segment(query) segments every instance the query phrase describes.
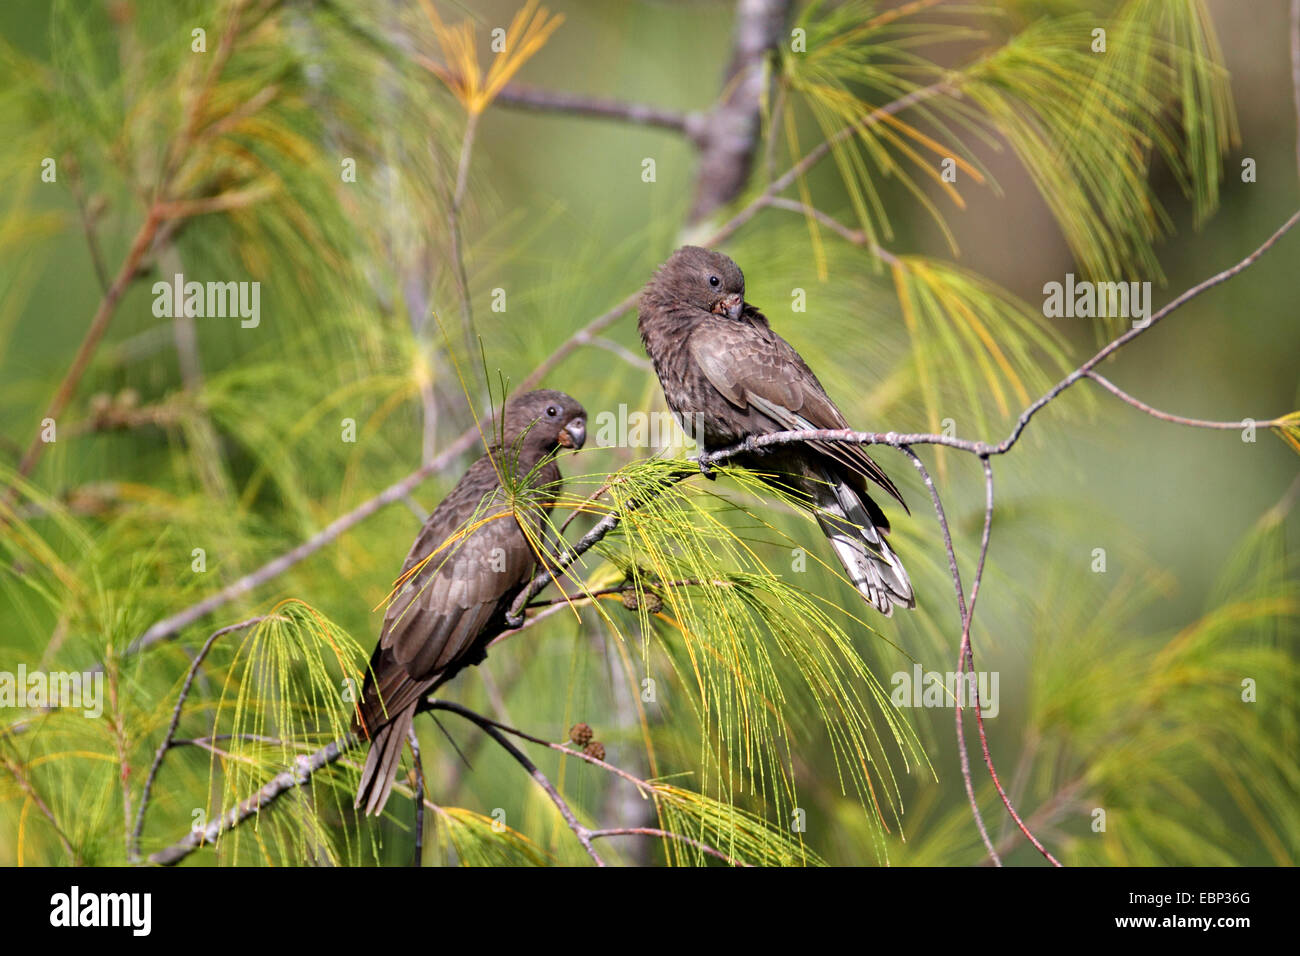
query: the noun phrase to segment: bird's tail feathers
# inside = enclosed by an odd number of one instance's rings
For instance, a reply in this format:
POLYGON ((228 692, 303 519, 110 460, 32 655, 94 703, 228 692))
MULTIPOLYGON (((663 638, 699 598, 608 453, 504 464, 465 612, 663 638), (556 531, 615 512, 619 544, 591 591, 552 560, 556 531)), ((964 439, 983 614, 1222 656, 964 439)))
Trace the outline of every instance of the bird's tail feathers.
POLYGON ((413 722, 416 707, 413 705, 393 716, 391 721, 375 731, 362 772, 354 806, 360 808, 364 805, 366 814, 377 814, 381 813, 390 795, 395 782, 403 749, 413 722))
POLYGON ((888 545, 882 529, 877 526, 857 491, 845 482, 827 474, 826 483, 818 492, 816 515, 823 531, 854 585, 866 601, 886 616, 891 616, 895 606, 915 608, 915 598, 910 580, 900 560, 888 545))

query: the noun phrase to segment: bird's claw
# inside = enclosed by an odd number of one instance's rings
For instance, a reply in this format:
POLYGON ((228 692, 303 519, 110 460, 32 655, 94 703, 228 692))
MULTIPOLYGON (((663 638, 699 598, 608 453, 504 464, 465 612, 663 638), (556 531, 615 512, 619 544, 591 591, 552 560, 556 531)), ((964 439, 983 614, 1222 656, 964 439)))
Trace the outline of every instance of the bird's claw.
POLYGON ((521 613, 519 614, 506 614, 505 622, 510 629, 518 629, 524 624, 525 616, 521 613))
POLYGON ((712 464, 712 458, 707 452, 701 451, 697 462, 701 474, 710 481, 715 480, 717 476, 712 464))

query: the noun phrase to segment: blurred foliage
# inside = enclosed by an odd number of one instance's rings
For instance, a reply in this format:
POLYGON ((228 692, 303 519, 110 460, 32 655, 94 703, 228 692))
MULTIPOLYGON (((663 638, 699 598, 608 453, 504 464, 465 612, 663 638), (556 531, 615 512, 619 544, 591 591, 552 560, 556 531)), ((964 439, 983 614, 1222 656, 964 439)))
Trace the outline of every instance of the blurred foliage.
MULTIPOLYGON (((257 614, 262 621, 216 639, 199 667, 150 797, 140 850, 162 850, 344 732, 356 682, 419 517, 457 479, 473 448, 417 491, 177 635, 138 652, 131 645, 150 627, 297 546, 491 417, 508 389, 587 321, 634 291, 678 241, 695 159, 674 133, 507 112, 493 101, 510 80, 707 110, 730 5, 365 2, 361 0, 127 0, 99 5, 61 0, 0 11, 0 278, 0 487, 0 670, 103 671, 104 712, 6 710, 0 734, 0 862, 26 864, 126 862, 147 776, 195 657, 213 631, 257 614), (110 329, 29 477, 17 465, 118 267, 141 240, 149 250, 112 310, 110 329), (180 271, 189 279, 262 282, 261 323, 157 316, 152 285, 180 271), (467 306, 481 336, 481 355, 467 355, 444 326, 467 306), (640 183, 642 157, 658 157, 659 182, 640 183), (483 53, 500 23, 507 53, 483 53)), ((1119 329, 1103 320, 1066 329, 1042 318, 1031 251, 1060 248, 1049 277, 1197 281, 1251 250, 1295 200, 1294 182, 1247 195, 1223 171, 1242 135, 1210 9, 1200 0, 814 3, 791 15, 807 46, 775 57, 752 185, 731 213, 828 138, 830 161, 796 178, 798 199, 852 223, 862 242, 772 208, 742 228, 726 246, 746 270, 747 294, 804 355, 856 426, 998 440, 1024 406, 1119 329), (985 246, 1012 251, 996 276, 952 259, 985 246), (993 202, 1008 210, 973 225, 961 215, 993 202), (1174 239, 1179 220, 1211 229, 1174 239), (784 311, 802 290, 809 312, 784 311)), ((912 505, 893 533, 920 596, 918 610, 886 621, 864 609, 806 517, 739 468, 702 482, 672 436, 652 449, 598 443, 561 461, 568 480, 548 536, 581 532, 614 509, 629 516, 573 569, 576 601, 503 643, 440 694, 549 740, 585 720, 634 782, 552 750, 521 744, 589 827, 659 827, 688 839, 622 836, 598 847, 614 863, 717 864, 699 841, 734 861, 768 865, 977 863, 984 857, 956 768, 951 710, 896 707, 889 675, 953 670, 960 627, 947 562, 924 488, 903 457, 880 455, 912 505)), ((1300 852, 1296 654, 1295 457, 1282 443, 1249 444, 1146 420, 1081 386, 1046 412, 998 469, 998 515, 974 633, 978 667, 1001 675, 999 713, 987 721, 1000 771, 1025 817, 1067 864, 1294 863, 1300 852)), ((427 863, 543 865, 587 860, 546 794, 479 729, 446 712, 422 719, 427 863)), ((1224 418, 1294 409, 1296 338, 1286 312, 1296 253, 1280 248, 1217 296, 1251 313, 1256 366, 1235 374, 1216 329, 1180 311, 1181 335, 1134 359, 1152 404, 1224 418)), ((351 808, 360 755, 351 751, 190 861, 252 864, 409 862, 414 777, 402 778, 382 822, 359 821, 351 808)), ((573 393, 599 422, 663 407, 626 318, 565 360, 543 383, 573 393)), ((968 582, 983 520, 983 484, 965 456, 943 455, 937 473, 968 582)), ((1034 862, 988 784, 976 786, 995 839, 1018 862, 1034 862)), ((1268 117, 1291 106, 1284 57, 1278 56, 1268 117)), ((1286 130, 1251 150, 1291 163, 1286 130)), ((1300 453, 1295 414, 1277 432, 1300 453)))

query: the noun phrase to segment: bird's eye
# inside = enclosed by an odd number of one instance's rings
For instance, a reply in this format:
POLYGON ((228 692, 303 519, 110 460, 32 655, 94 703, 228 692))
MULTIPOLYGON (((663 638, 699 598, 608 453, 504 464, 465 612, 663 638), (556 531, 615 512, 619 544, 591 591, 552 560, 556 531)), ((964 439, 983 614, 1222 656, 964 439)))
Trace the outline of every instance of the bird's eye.
POLYGON ((558 414, 558 409, 554 406, 549 406, 546 410, 547 417, 555 418, 558 414))
POLYGON ((713 287, 718 287, 720 284, 720 280, 718 276, 714 275, 709 275, 709 284, 713 287))

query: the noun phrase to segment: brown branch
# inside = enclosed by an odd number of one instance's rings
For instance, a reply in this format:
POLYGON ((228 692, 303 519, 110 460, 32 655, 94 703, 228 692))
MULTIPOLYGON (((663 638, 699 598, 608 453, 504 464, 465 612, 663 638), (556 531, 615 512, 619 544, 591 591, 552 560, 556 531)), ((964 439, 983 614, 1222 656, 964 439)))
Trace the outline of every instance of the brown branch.
POLYGON ((592 337, 589 344, 594 347, 600 348, 613 354, 629 365, 641 371, 649 372, 653 370, 653 364, 648 360, 636 355, 624 346, 605 337, 592 337))
POLYGON ((422 866, 422 855, 424 831, 424 808, 425 780, 418 737, 413 725, 408 730, 408 744, 412 753, 415 775, 415 793, 414 797, 415 823, 414 867, 418 868, 422 866))
MULTIPOLYGON (((657 793, 654 786, 647 781, 601 759, 523 731, 469 710, 462 705, 449 701, 430 699, 423 704, 424 709, 445 710, 459 714, 482 726, 489 725, 499 731, 506 733, 584 761, 622 778, 633 785, 644 795, 652 797, 657 793)), ((636 827, 585 830, 591 839, 609 836, 638 834, 680 840, 698 848, 710 855, 736 866, 749 866, 727 856, 711 846, 680 834, 654 828, 636 827)))
POLYGON ((666 582, 653 581, 640 584, 629 583, 573 594, 566 594, 556 598, 543 601, 535 601, 527 605, 528 609, 585 602, 607 596, 627 594, 640 590, 650 593, 659 588, 694 587, 698 586, 727 587, 731 583, 722 580, 704 581, 693 579, 684 579, 666 582))
POLYGON ((701 146, 695 196, 688 218, 688 223, 698 223, 740 195, 749 179, 761 129, 761 104, 764 97, 765 62, 781 40, 791 4, 790 0, 737 0, 733 53, 724 80, 725 95, 708 116, 701 146))
POLYGON ((1022 413, 1010 435, 1002 443, 990 450, 990 454, 1002 454, 1015 444, 1034 415, 1112 354, 1155 325, 1172 312, 1209 289, 1229 280, 1251 266, 1300 221, 1300 211, 1297 211, 1254 251, 1235 265, 1216 274, 1187 290, 1155 313, 1147 323, 1130 329, 1109 343, 1085 363, 1061 381, 1022 413))
POLYGON ((840 236, 853 245, 867 248, 874 255, 889 265, 897 265, 900 261, 898 256, 871 240, 864 230, 852 229, 821 210, 797 200, 773 196, 761 197, 764 206, 795 212, 811 217, 840 236))
POLYGON ((1253 420, 1246 420, 1234 422, 1204 420, 1180 416, 1158 410, 1125 392, 1100 374, 1090 370, 1085 375, 1121 400, 1150 416, 1166 422, 1200 428, 1224 430, 1241 430, 1253 425, 1264 428, 1275 427, 1281 423, 1279 419, 1273 419, 1261 421, 1253 420))
MULTIPOLYGON (((140 265, 164 222, 171 218, 162 199, 173 180, 185 151, 194 138, 202 109, 212 88, 232 53, 240 18, 249 0, 236 0, 203 83, 189 103, 182 132, 170 142, 164 171, 155 185, 154 198, 148 202, 146 215, 115 278, 103 296, 73 361, 50 403, 44 417, 56 420, 69 403, 109 325, 121 297, 138 274, 140 265)), ((45 447, 40 427, 18 466, 17 475, 20 479, 29 476, 45 447)), ((9 490, 10 501, 15 499, 18 491, 16 481, 9 490)))
POLYGON ((136 653, 172 636, 235 598, 245 595, 308 557, 387 505, 400 500, 431 475, 440 470, 475 443, 478 433, 471 428, 457 438, 433 460, 335 520, 303 543, 238 579, 216 593, 174 615, 157 622, 127 648, 126 654, 136 653))
POLYGON ((259 624, 264 618, 259 616, 219 629, 211 634, 193 660, 184 680, 165 735, 158 747, 144 783, 135 822, 130 837, 128 858, 133 862, 139 860, 139 847, 146 811, 149 804, 154 783, 167 752, 174 744, 174 737, 180 721, 182 710, 198 671, 203 662, 217 639, 226 634, 245 629, 259 624))
POLYGON ((589 831, 590 839, 595 839, 626 835, 651 836, 683 842, 707 854, 736 867, 748 867, 752 865, 731 858, 710 846, 696 839, 662 829, 646 827, 623 827, 589 831))
POLYGON ((71 153, 64 158, 65 179, 77 205, 79 216, 92 264, 102 295, 107 293, 110 287, 110 280, 96 231, 101 206, 92 207, 92 203, 87 197, 81 181, 79 165, 71 153))
MULTIPOLYGON (((426 704, 426 709, 446 709, 463 717, 478 726, 512 756, 529 774, 555 805, 583 848, 599 868, 607 865, 592 844, 591 830, 579 821, 569 805, 535 764, 498 729, 495 722, 463 707, 440 707, 431 702, 426 704)), ((435 702, 442 705, 447 702, 435 702)))
MULTIPOLYGON (((93 356, 109 325, 120 299, 134 278, 137 268, 153 240, 162 221, 156 208, 150 208, 117 274, 102 298, 73 361, 50 402, 43 417, 56 421, 68 405, 88 367, 93 356)), ((46 445, 41 436, 43 429, 38 426, 37 433, 17 467, 17 477, 24 478, 31 474, 46 445)), ((16 482, 9 490, 10 501, 16 497, 18 490, 16 482)))
POLYGON ((176 843, 151 855, 147 860, 158 865, 174 865, 201 847, 213 842, 248 819, 257 815, 286 793, 307 783, 316 772, 332 764, 358 743, 355 737, 350 736, 332 742, 312 754, 297 757, 294 767, 275 776, 256 792, 203 828, 192 831, 176 843))
POLYGON ((731 236, 770 204, 771 198, 776 197, 829 155, 834 145, 871 126, 916 104, 939 95, 954 92, 956 80, 944 80, 914 90, 872 111, 857 121, 841 129, 812 149, 780 176, 775 179, 757 196, 717 230, 707 245, 720 243, 731 236))
MULTIPOLYGON (((931 476, 918 456, 905 444, 898 448, 906 455, 919 472, 931 498, 943 539, 958 605, 959 613, 965 631, 969 620, 969 614, 965 601, 964 591, 953 545, 950 529, 939 494, 931 476)), ((974 789, 961 719, 960 697, 956 703, 956 728, 960 766, 968 800, 977 829, 990 857, 997 866, 1001 866, 1001 861, 986 829, 974 789)), ((962 646, 964 652, 970 648, 965 637, 962 646)), ((965 653, 960 653, 958 661, 965 659, 965 653)))
MULTIPOLYGON (((1066 814, 1077 806, 1079 792, 1084 789, 1085 780, 1077 779, 1063 786, 1034 813, 1027 822, 1028 828, 1036 830, 1046 830, 1051 828, 1066 814)), ((997 848, 1000 853, 1009 852, 1014 846, 1017 836, 1015 832, 1010 832, 998 840, 997 848)))
MULTIPOLYGON (((984 761, 996 789, 1008 813, 1018 828, 1043 856, 1057 868, 1062 865, 1041 843, 1022 820, 1002 785, 991 755, 984 723, 971 642, 971 631, 977 598, 984 571, 989 544, 994 505, 993 471, 989 457, 980 458, 985 473, 986 495, 985 515, 979 555, 971 592, 970 604, 963 623, 962 650, 959 659, 959 681, 965 665, 969 667, 972 679, 973 704, 984 761)), ((960 694, 955 703, 960 739, 961 709, 960 694)))
POLYGON ((493 104, 538 111, 559 112, 588 117, 621 121, 639 125, 656 127, 682 133, 699 146, 704 140, 706 116, 697 112, 682 112, 649 105, 546 89, 515 83, 506 85, 493 99, 493 104))
POLYGON ((184 738, 174 739, 171 744, 172 748, 187 746, 196 746, 214 752, 226 755, 227 751, 222 751, 214 746, 215 742, 225 740, 236 740, 247 742, 264 743, 270 745, 282 747, 291 747, 296 745, 283 739, 266 735, 250 733, 228 733, 195 738, 184 738))
POLYGON ((0 754, 5 767, 15 779, 22 790, 47 820, 74 866, 80 865, 80 858, 53 813, 23 772, 23 766, 5 754, 0 754))
POLYGON ((591 320, 557 348, 521 381, 515 392, 527 391, 537 386, 549 372, 580 347, 592 344, 598 335, 630 310, 636 307, 639 296, 639 291, 629 295, 610 309, 591 320))
POLYGON ((160 202, 155 207, 158 214, 162 219, 173 220, 182 219, 214 213, 246 208, 256 204, 275 194, 277 188, 269 183, 221 193, 216 195, 160 202))

